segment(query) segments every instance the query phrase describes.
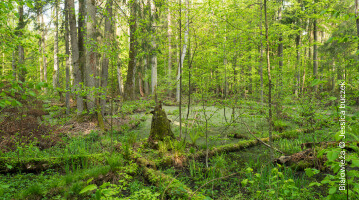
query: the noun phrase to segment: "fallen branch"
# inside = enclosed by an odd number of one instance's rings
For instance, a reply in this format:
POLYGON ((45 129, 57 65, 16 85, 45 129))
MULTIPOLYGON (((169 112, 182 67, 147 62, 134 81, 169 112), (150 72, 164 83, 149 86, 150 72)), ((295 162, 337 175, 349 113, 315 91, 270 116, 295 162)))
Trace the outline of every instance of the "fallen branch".
POLYGON ((263 141, 252 133, 248 126, 245 122, 242 122, 242 125, 243 123, 246 127, 249 133, 256 139, 266 146, 273 149, 274 150, 284 155, 286 155, 285 153, 276 148, 272 146, 271 146, 263 141))

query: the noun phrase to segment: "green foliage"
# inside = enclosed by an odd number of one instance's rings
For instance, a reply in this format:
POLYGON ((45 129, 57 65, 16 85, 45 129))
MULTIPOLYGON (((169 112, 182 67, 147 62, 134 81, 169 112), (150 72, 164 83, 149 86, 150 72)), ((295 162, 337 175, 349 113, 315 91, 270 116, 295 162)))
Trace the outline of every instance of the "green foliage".
MULTIPOLYGON (((326 186, 328 195, 324 198, 329 200, 340 199, 346 199, 346 195, 348 191, 349 198, 354 198, 359 196, 359 185, 357 181, 359 177, 357 170, 345 170, 346 166, 341 165, 341 160, 345 160, 345 164, 352 168, 359 166, 359 161, 356 153, 349 153, 343 149, 337 148, 330 148, 321 150, 318 154, 318 157, 322 157, 325 153, 328 160, 324 164, 333 171, 334 175, 328 173, 323 180, 319 182, 315 181, 310 183, 309 187, 317 187, 326 186), (345 178, 343 177, 348 176, 345 178)), ((306 169, 306 174, 310 177, 314 175, 319 173, 319 171, 315 169, 306 169)))

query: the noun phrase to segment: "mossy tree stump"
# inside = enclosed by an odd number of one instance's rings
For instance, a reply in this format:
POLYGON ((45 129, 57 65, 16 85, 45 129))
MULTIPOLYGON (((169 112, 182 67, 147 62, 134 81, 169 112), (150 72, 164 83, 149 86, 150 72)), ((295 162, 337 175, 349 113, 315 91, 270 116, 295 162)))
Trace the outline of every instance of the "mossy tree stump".
POLYGON ((150 135, 148 139, 150 146, 156 148, 158 145, 158 141, 164 141, 165 138, 168 137, 175 139, 174 133, 172 131, 170 127, 170 120, 168 119, 166 114, 162 107, 161 103, 160 102, 157 106, 156 104, 154 111, 150 112, 153 114, 151 125, 150 135))

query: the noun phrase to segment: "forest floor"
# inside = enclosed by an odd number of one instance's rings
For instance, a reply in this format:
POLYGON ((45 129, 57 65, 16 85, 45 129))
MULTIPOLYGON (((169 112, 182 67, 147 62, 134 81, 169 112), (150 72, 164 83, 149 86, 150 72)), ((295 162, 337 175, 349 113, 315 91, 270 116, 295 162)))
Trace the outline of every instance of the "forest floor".
MULTIPOLYGON (((1 117, 2 130, 0 161, 0 199, 103 199, 232 199, 321 199, 330 195, 330 185, 336 181, 328 178, 326 174, 336 175, 324 161, 315 157, 317 153, 329 148, 318 147, 311 162, 300 165, 296 163, 287 166, 276 164, 270 156, 270 149, 259 142, 248 132, 248 128, 257 137, 268 143, 268 124, 263 106, 253 101, 241 101, 231 107, 224 107, 219 104, 206 106, 198 104, 191 107, 187 118, 187 105, 182 108, 182 138, 186 138, 186 145, 178 140, 159 143, 158 149, 152 149, 147 146, 147 140, 150 131, 152 114, 150 112, 154 106, 154 101, 141 100, 133 102, 117 103, 114 107, 113 117, 105 116, 105 132, 97 127, 97 120, 90 117, 63 116, 64 108, 52 102, 44 102, 45 114, 41 118, 34 116, 27 118, 40 127, 46 127, 47 132, 37 135, 35 130, 28 132, 34 134, 5 134, 9 126, 23 126, 8 123, 9 113, 1 117), (206 134, 208 139, 208 161, 206 161, 206 134), (46 141, 57 141, 47 145, 46 141), (327 184, 321 181, 328 179, 327 184), (303 169, 309 167, 312 171, 303 169)), ((302 151, 302 145, 315 141, 333 141, 338 128, 338 121, 333 110, 319 110, 320 116, 315 122, 315 129, 301 114, 301 106, 286 103, 283 107, 281 118, 274 121, 274 146, 282 151, 288 156, 302 151)), ((171 122, 171 127, 176 137, 179 138, 179 107, 172 106, 162 106, 171 122)), ((352 132, 359 131, 359 123, 355 117, 359 115, 358 107, 352 107, 347 114, 348 118, 355 119, 350 122, 352 132)), ((354 146, 347 157, 358 157, 359 148, 354 146)), ((359 141, 355 135, 348 135, 347 141, 359 141)), ((275 152, 275 158, 281 157, 281 153, 275 152)), ((358 172, 356 166, 347 169, 358 172)), ((18 123, 17 119, 11 123, 18 123)))

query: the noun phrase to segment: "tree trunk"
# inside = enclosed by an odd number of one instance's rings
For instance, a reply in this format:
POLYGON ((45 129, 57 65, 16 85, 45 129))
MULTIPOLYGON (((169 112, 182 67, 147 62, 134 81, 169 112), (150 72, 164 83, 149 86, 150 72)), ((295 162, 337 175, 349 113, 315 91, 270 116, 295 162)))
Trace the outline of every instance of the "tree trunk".
MULTIPOLYGON (((145 94, 149 94, 149 86, 148 81, 145 75, 144 77, 144 88, 145 94)), ((147 62, 148 58, 149 57, 145 56, 144 63, 144 71, 145 73, 148 68, 147 62)))
POLYGON ((155 106, 154 111, 150 112, 153 114, 151 125, 150 135, 148 139, 148 140, 152 147, 156 147, 159 141, 164 141, 165 137, 170 137, 171 139, 175 139, 175 137, 172 131, 170 126, 170 122, 165 112, 162 108, 161 102, 155 106))
MULTIPOLYGON (((18 72, 19 80, 19 81, 24 82, 25 80, 26 73, 26 69, 24 65, 24 49, 21 43, 18 46, 18 59, 17 66, 16 68, 15 66, 15 71, 17 67, 19 74, 18 72)), ((21 40, 22 36, 23 36, 23 32, 22 32, 25 26, 24 17, 24 12, 23 5, 19 5, 18 7, 19 21, 18 20, 17 34, 20 40, 21 40)))
MULTIPOLYGON (((171 85, 171 79, 172 61, 172 48, 171 39, 172 35, 171 18, 171 14, 170 7, 168 7, 168 14, 167 18, 168 24, 168 52, 169 50, 168 57, 168 85, 171 85)), ((169 96, 172 96, 172 91, 171 86, 168 91, 169 91, 169 96)))
POLYGON ((300 41, 301 37, 299 32, 298 35, 296 37, 296 52, 297 56, 295 74, 296 72, 296 76, 295 93, 296 97, 298 97, 299 93, 300 84, 299 86, 300 80, 300 72, 299 74, 300 68, 300 41))
MULTIPOLYGON (((356 22, 357 36, 359 36, 359 0, 355 0, 355 10, 356 22)), ((359 41, 358 43, 358 47, 357 48, 359 52, 359 41)), ((359 59, 359 53, 358 55, 358 61, 359 59)))
POLYGON ((156 19, 157 17, 155 4, 153 1, 151 4, 151 19, 153 20, 152 27, 153 25, 152 32, 152 42, 151 61, 151 91, 153 95, 157 86, 157 56, 156 33, 156 19))
POLYGON ((123 91, 124 93, 123 88, 123 84, 122 75, 121 68, 121 64, 118 60, 117 67, 117 77, 119 89, 119 93, 122 98, 123 96, 123 91))
POLYGON ((83 99, 80 93, 81 92, 81 88, 80 83, 82 80, 81 71, 79 67, 79 51, 77 34, 76 23, 76 17, 75 13, 74 0, 66 0, 68 1, 69 15, 69 20, 71 37, 72 57, 73 66, 74 82, 74 86, 76 93, 77 113, 77 115, 81 115, 83 110, 83 99))
POLYGON ((54 7, 55 13, 55 23, 54 40, 54 64, 53 81, 53 87, 55 90, 58 86, 59 80, 59 66, 58 49, 58 21, 59 7, 58 0, 56 0, 55 3, 55 9, 54 7))
POLYGON ((264 100, 263 95, 263 89, 264 91, 263 84, 263 50, 264 52, 263 43, 263 39, 262 41, 263 36, 262 31, 262 4, 260 7, 260 64, 259 68, 260 78, 260 88, 261 86, 260 94, 261 104, 263 105, 264 100))
POLYGON ((135 45, 135 41, 136 35, 135 37, 136 27, 136 1, 134 0, 130 0, 129 4, 130 6, 130 17, 129 21, 130 25, 129 24, 130 32, 130 39, 129 58, 127 80, 126 79, 124 98, 126 100, 134 100, 135 96, 133 88, 133 76, 134 76, 133 72, 135 67, 136 49, 135 45))
POLYGON ((105 112, 106 98, 106 94, 108 79, 108 69, 110 53, 112 34, 112 10, 113 0, 108 0, 107 2, 106 9, 107 13, 105 21, 105 31, 104 35, 105 39, 105 43, 107 47, 106 51, 103 54, 102 67, 101 86, 104 91, 105 92, 101 95, 104 97, 100 99, 101 113, 103 117, 105 112))
MULTIPOLYGON (((187 10, 185 18, 186 18, 186 23, 185 27, 184 42, 182 51, 180 57, 181 55, 178 67, 177 82, 177 88, 176 99, 178 103, 180 100, 180 79, 182 74, 181 73, 186 53, 188 40, 189 27, 189 23, 188 12, 189 8, 188 6, 187 10)), ((181 36, 180 39, 181 41, 181 36)), ((187 1, 189 0, 185 0, 187 1)))
MULTIPOLYGON (((313 75, 316 80, 318 77, 317 72, 318 74, 318 69, 317 46, 317 19, 314 19, 313 26, 314 43, 313 48, 313 75)), ((315 85, 315 92, 319 91, 318 90, 318 85, 315 85)), ((316 3, 316 1, 313 2, 316 3)))
MULTIPOLYGON (((86 55, 84 43, 85 33, 85 25, 84 27, 86 14, 85 9, 85 0, 80 0, 78 1, 79 5, 78 30, 78 40, 79 60, 79 72, 81 75, 80 83, 81 81, 82 83, 86 82, 84 75, 84 71, 86 62, 86 55)), ((88 109, 86 104, 83 104, 84 109, 86 110, 88 109)), ((86 98, 87 97, 83 96, 80 98, 85 98, 85 102, 86 102, 86 98)), ((83 84, 86 85, 86 84, 87 83, 83 84)))
MULTIPOLYGON (((283 36, 281 32, 279 34, 278 54, 278 59, 279 59, 278 63, 279 69, 279 76, 278 93, 278 97, 277 102, 280 103, 281 101, 281 89, 283 88, 282 86, 282 82, 283 76, 282 78, 283 61, 283 36)), ((278 13, 278 19, 279 23, 281 23, 282 17, 282 7, 280 7, 278 13)), ((278 106, 277 109, 280 109, 278 106)))
MULTIPOLYGON (((46 31, 45 24, 43 14, 41 14, 42 33, 42 42, 41 46, 42 44, 42 49, 43 53, 42 54, 43 70, 43 76, 44 80, 43 80, 46 84, 47 80, 47 65, 46 48, 46 35, 47 29, 46 31)), ((46 92, 46 89, 45 90, 46 92)))
POLYGON ((96 1, 94 0, 90 0, 92 1, 86 1, 87 11, 87 28, 87 37, 86 44, 87 48, 86 59, 85 78, 85 84, 89 89, 90 90, 88 95, 87 96, 87 107, 90 112, 95 106, 95 96, 94 92, 97 73, 97 55, 96 48, 97 44, 96 40, 96 1))
POLYGON ((43 56, 42 47, 42 31, 43 33, 42 29, 43 29, 41 18, 42 12, 42 8, 40 7, 37 14, 37 21, 39 25, 39 33, 38 31, 39 37, 38 45, 39 51, 39 58, 38 56, 39 64, 39 72, 40 82, 43 82, 44 78, 43 77, 43 71, 42 54, 43 56))
POLYGON ((17 75, 16 70, 16 62, 15 49, 12 54, 12 65, 13 77, 15 81, 16 79, 16 73, 17 75))
MULTIPOLYGON (((268 79, 268 96, 269 114, 268 122, 269 124, 269 144, 272 148, 272 141, 273 141, 272 136, 272 112, 271 91, 272 87, 271 78, 270 60, 269 53, 269 48, 268 29, 267 10, 267 0, 264 0, 264 4, 265 20, 266 38, 266 53, 267 61, 268 79)), ((270 147, 270 151, 271 161, 274 157, 273 150, 270 147)))

